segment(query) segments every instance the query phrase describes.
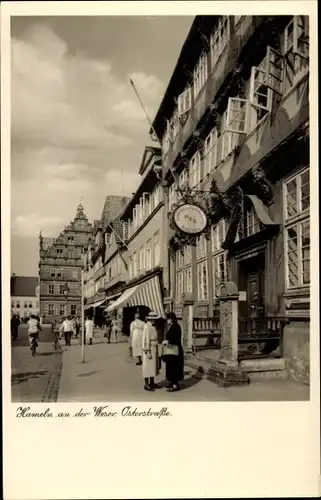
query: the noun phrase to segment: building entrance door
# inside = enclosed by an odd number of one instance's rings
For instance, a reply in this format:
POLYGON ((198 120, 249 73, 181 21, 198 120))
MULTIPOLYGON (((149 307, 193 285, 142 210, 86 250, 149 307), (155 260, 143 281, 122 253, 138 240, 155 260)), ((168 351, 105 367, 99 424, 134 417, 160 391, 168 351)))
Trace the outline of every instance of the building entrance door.
POLYGON ((261 253, 256 256, 245 260, 239 263, 239 290, 244 290, 246 293, 246 299, 242 302, 239 303, 239 311, 240 319, 244 318, 253 319, 259 319, 263 317, 265 312, 265 258, 264 253, 261 253))

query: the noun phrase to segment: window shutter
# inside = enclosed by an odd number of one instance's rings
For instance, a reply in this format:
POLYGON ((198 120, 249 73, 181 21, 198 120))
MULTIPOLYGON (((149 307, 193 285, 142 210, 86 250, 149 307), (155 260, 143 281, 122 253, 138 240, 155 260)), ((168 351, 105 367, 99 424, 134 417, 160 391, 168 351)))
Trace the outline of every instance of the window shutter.
POLYGON ((300 56, 305 59, 309 59, 309 39, 308 32, 309 34, 308 27, 308 16, 294 16, 293 25, 293 53, 300 56))
POLYGON ((264 110, 270 110, 271 102, 271 89, 267 88, 266 81, 266 70, 260 69, 256 67, 252 67, 250 85, 250 101, 251 105, 264 110), (264 106, 264 102, 263 104, 264 99, 266 102, 264 106))
POLYGON ((187 89, 178 96, 178 115, 181 116, 187 112, 191 109, 191 87, 188 87, 187 89))
POLYGON ((264 78, 263 76, 263 80, 266 86, 270 88, 271 90, 280 94, 282 93, 283 73, 283 56, 278 52, 269 46, 267 47, 266 66, 266 73, 264 78))
POLYGON ((226 124, 225 131, 237 133, 246 134, 248 130, 249 112, 249 104, 247 99, 233 98, 229 98, 227 111, 226 118, 226 124))

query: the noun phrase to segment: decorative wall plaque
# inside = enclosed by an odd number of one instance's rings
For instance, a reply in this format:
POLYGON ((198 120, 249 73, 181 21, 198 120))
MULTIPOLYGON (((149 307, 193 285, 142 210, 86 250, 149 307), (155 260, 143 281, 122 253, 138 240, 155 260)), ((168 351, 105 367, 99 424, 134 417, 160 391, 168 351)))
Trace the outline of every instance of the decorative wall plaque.
POLYGON ((202 208, 195 204, 185 203, 178 206, 173 212, 172 219, 174 224, 178 230, 186 234, 195 236, 201 234, 205 229, 208 223, 206 214, 202 208))

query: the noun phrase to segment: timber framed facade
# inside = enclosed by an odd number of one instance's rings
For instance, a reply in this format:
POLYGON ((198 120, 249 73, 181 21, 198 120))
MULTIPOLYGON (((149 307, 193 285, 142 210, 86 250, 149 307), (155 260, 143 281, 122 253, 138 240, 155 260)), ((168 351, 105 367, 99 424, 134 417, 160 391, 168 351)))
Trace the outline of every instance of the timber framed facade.
POLYGON ((163 271, 163 279, 167 284, 165 302, 167 310, 174 310, 184 326, 186 348, 192 348, 192 324, 197 320, 217 318, 217 291, 222 282, 230 280, 235 282, 240 292, 239 305, 239 344, 244 356, 256 357, 265 355, 285 358, 288 369, 293 377, 305 383, 309 381, 310 258, 309 135, 309 35, 308 16, 197 16, 191 28, 153 124, 156 133, 162 139, 164 200, 169 222, 176 205, 187 195, 203 205, 211 223, 207 231, 196 238, 184 238, 167 223, 163 236, 168 245, 170 257, 163 271))

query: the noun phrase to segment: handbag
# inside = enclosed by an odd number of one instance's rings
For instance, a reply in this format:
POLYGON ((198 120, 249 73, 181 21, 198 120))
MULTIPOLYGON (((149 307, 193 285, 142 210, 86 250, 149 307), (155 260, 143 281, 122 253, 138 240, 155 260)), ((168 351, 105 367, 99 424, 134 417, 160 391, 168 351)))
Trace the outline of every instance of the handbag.
POLYGON ((162 357, 169 356, 178 356, 179 354, 179 349, 177 345, 166 344, 168 345, 162 345, 162 357))

